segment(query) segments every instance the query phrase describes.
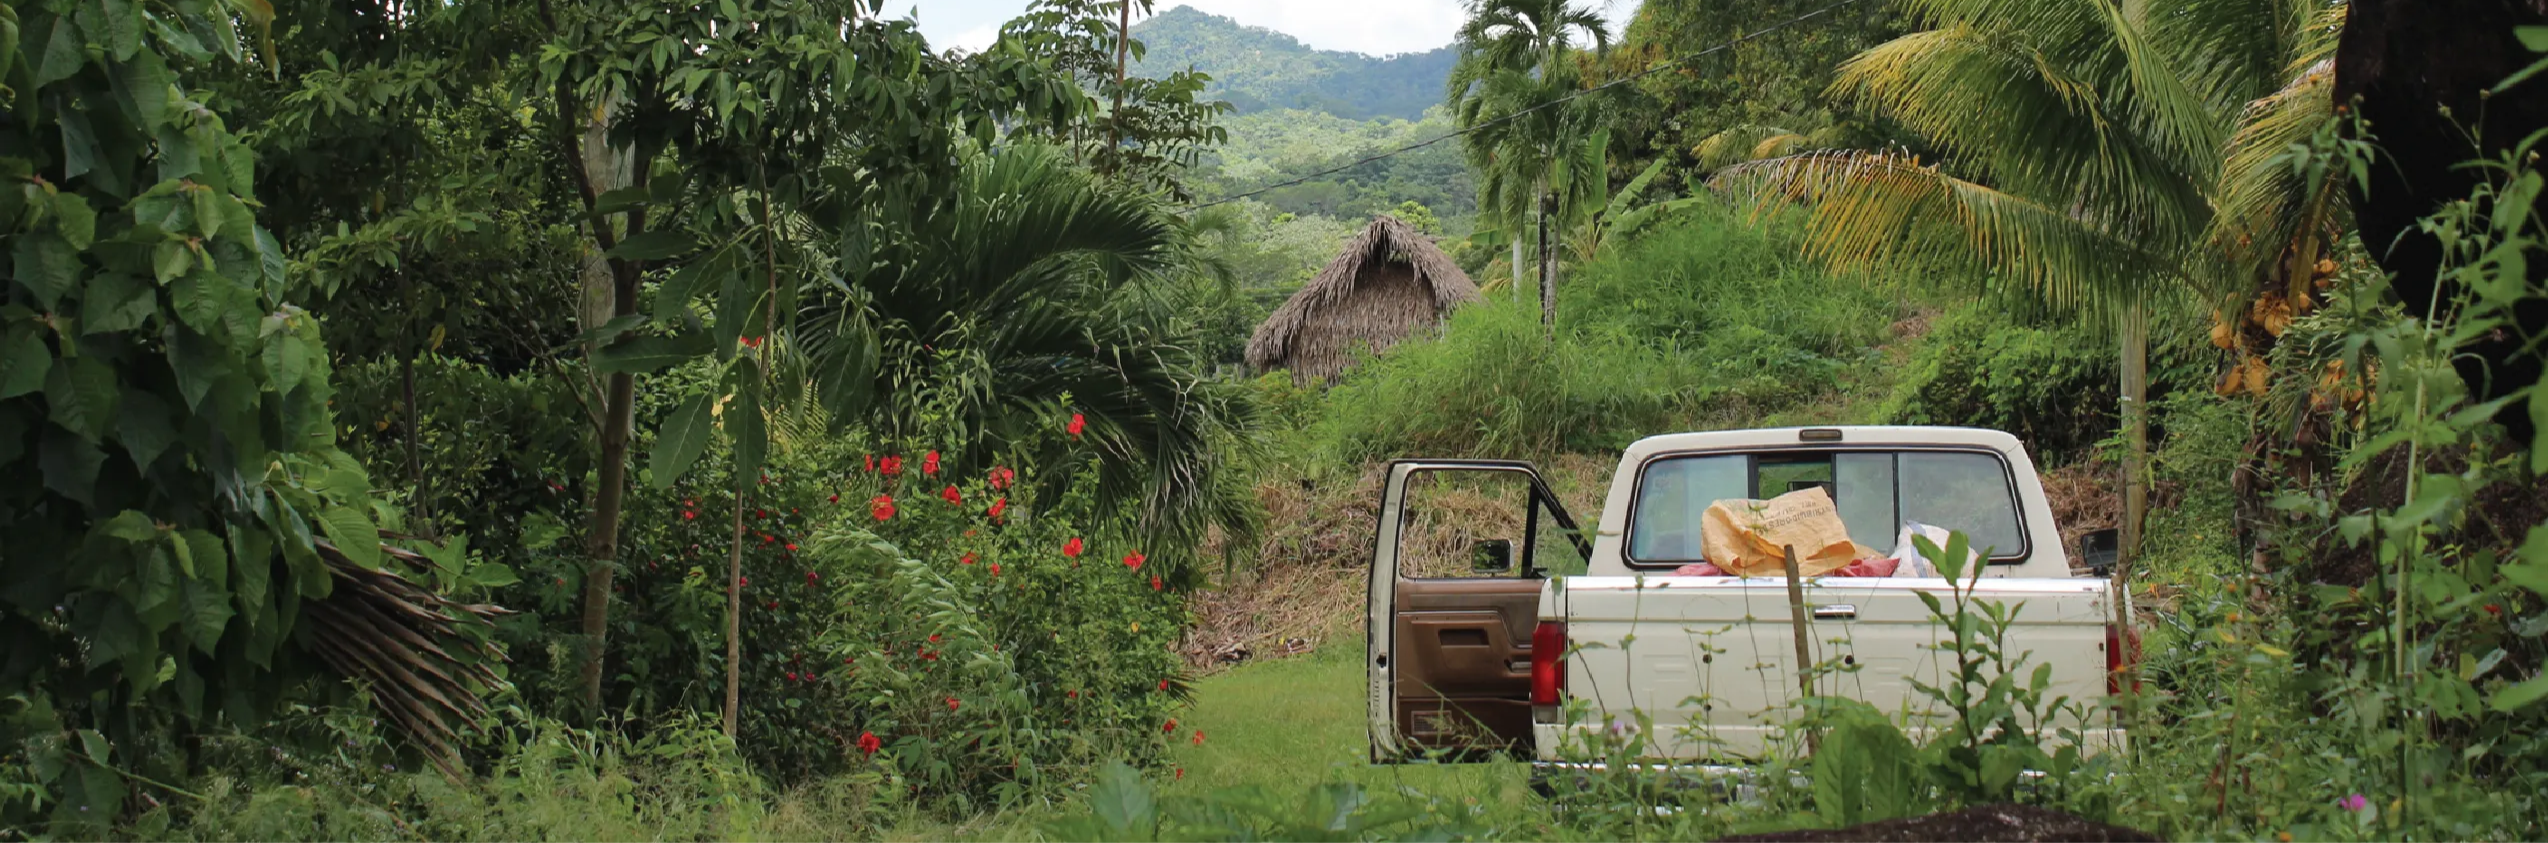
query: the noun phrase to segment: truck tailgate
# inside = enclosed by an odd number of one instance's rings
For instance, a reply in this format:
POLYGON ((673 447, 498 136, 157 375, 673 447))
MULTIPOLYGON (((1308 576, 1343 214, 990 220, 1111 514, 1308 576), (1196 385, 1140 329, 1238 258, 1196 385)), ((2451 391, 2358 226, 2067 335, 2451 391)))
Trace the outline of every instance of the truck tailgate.
MULTIPOLYGON (((1590 706, 1589 722, 1537 726, 1539 757, 1558 758, 1564 741, 1591 730, 1636 728, 1632 710, 1650 716, 1654 756, 1671 759, 1758 757, 1801 695, 1786 582, 1782 579, 1711 577, 1571 577, 1551 585, 1542 616, 1565 621, 1575 651, 1568 666, 1568 692, 1590 706)), ((1916 738, 1934 705, 1910 683, 1938 684, 1952 674, 1952 659, 1934 645, 1951 634, 1918 598, 1926 590, 1951 606, 1943 579, 1823 578, 1804 583, 1814 660, 1835 668, 1817 681, 1818 694, 1858 699, 1909 720, 1916 738)), ((2093 579, 1984 579, 1975 587, 1974 600, 2023 604, 2008 637, 2010 651, 2026 654, 2026 673, 2036 665, 2052 665, 2052 695, 2071 697, 2098 712, 2106 691, 2107 582, 2093 579)))

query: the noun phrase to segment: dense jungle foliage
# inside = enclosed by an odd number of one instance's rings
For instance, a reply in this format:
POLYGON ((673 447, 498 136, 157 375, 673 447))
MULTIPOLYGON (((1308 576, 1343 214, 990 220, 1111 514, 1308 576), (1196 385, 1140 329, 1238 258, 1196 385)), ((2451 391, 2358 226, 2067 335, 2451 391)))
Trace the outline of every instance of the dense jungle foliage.
MULTIPOLYGON (((1454 45, 1388 60, 1326 52, 1191 10, 1134 3, 1130 44, 1111 0, 1036 0, 980 53, 939 50, 881 0, 733 0, 682 9, 624 2, 0 1, 0 532, 0 839, 426 839, 1040 836, 1049 839, 1682 839, 1864 823, 2013 801, 2173 837, 2538 839, 2548 817, 2548 385, 2464 375, 2471 357, 2542 354, 2548 241, 2536 125, 2446 151, 2473 187, 2417 212, 2441 259, 2416 298, 2354 215, 2380 168, 2429 179, 2380 139, 2424 115, 2362 114, 2332 96, 2352 5, 2270 0, 2165 0, 2135 14, 2098 1, 1872 0, 1841 10, 1783 0, 1650 0, 1616 33, 1580 1, 1476 0, 1454 45), (1953 728, 1926 730, 1847 699, 1798 700, 1790 728, 1819 750, 1756 760, 1758 786, 1736 800, 1623 772, 1528 796, 1500 765, 1424 775, 1317 765, 1295 747, 1224 751, 1198 725, 1215 687, 1285 663, 1360 682, 1332 653, 1357 650, 1373 464, 1406 455, 1540 459, 1568 501, 1599 493, 1618 447, 1660 431, 1878 423, 1994 426, 2026 440, 2074 529, 2114 525, 2148 495, 2126 583, 2141 638, 2131 692, 2106 701, 2044 699, 2002 610, 1955 596, 1937 608, 1953 728), (1246 365, 1249 335, 1379 213, 1437 239, 1482 297, 1323 385, 1246 365), (2130 750, 2086 757, 2026 728, 2066 706, 2105 706, 2133 723, 2130 750), (1254 624, 1253 650, 1204 645, 1202 631, 1254 624)), ((2512 60, 2483 83, 2499 101, 2548 84, 2548 20, 2467 14, 2512 60)), ((1360 700, 1360 685, 1292 682, 1247 715, 1360 700)), ((1626 731, 1566 753, 1625 771, 1645 746, 1626 731)))

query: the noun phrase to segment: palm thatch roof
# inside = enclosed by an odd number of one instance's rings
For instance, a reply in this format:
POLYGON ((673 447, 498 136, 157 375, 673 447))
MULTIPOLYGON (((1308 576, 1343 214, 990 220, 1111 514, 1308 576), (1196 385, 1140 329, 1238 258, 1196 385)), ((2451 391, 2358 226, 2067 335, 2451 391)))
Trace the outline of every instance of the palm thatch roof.
POLYGON ((1255 332, 1245 352, 1249 365, 1259 371, 1288 368, 1299 382, 1331 379, 1352 363, 1361 350, 1382 351, 1410 334, 1438 325, 1454 307, 1481 299, 1476 286, 1445 253, 1413 226, 1393 216, 1381 215, 1345 246, 1342 252, 1275 312, 1255 332))

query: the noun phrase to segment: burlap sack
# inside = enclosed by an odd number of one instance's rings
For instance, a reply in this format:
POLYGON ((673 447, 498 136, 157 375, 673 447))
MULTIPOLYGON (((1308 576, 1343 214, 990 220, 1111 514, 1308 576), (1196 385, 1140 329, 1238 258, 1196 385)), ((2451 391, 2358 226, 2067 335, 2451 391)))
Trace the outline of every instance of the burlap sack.
POLYGON ((1820 487, 1797 490, 1766 501, 1737 499, 1718 500, 1703 513, 1703 552, 1707 560, 1734 576, 1784 577, 1783 547, 1795 547, 1802 577, 1819 576, 1878 553, 1853 542, 1828 493, 1820 487))

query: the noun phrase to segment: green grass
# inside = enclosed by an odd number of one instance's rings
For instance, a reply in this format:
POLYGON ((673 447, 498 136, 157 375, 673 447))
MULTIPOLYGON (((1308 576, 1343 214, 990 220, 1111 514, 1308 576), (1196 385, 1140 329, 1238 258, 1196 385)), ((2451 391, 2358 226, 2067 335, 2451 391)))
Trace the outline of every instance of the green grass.
POLYGON ((1222 789, 1256 786, 1283 793, 1325 781, 1350 781, 1375 789, 1407 786, 1440 797, 1510 803, 1524 799, 1528 767, 1522 763, 1370 765, 1365 725, 1367 716, 1360 642, 1346 639, 1307 657, 1250 664, 1207 679, 1198 685, 1195 704, 1181 725, 1205 733, 1203 745, 1185 744, 1172 754, 1173 763, 1185 776, 1167 782, 1162 792, 1172 795, 1200 795, 1222 789))

